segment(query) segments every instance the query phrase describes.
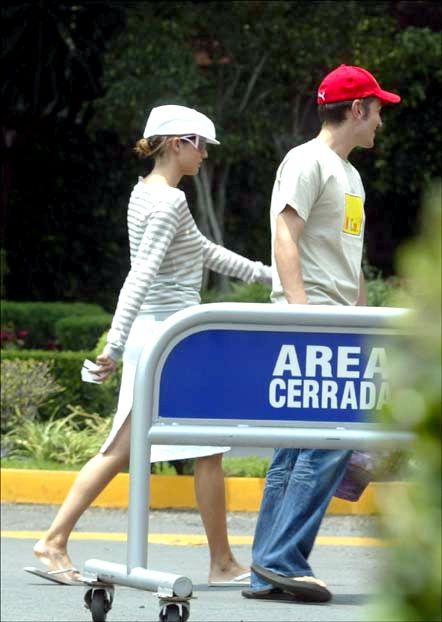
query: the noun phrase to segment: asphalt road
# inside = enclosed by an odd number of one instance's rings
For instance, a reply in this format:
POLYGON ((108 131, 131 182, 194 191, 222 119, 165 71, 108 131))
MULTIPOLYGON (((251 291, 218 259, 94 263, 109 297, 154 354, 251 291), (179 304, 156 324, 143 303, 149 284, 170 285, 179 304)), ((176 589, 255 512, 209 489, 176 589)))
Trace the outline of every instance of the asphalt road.
MULTIPOLYGON (((333 601, 324 605, 294 604, 250 601, 241 597, 239 588, 211 588, 207 587, 208 553, 206 544, 189 545, 189 535, 203 535, 199 514, 195 512, 155 511, 150 516, 150 534, 163 534, 163 541, 168 543, 169 534, 180 534, 176 544, 162 543, 148 544, 149 568, 186 575, 193 581, 195 598, 191 603, 190 622, 295 622, 370 621, 370 604, 374 601, 378 589, 376 578, 382 570, 384 549, 376 540, 376 519, 362 516, 330 516, 325 518, 311 559, 316 575, 327 582, 334 595, 333 601)), ((37 564, 30 551, 39 531, 46 528, 57 509, 53 506, 17 505, 2 505, 1 598, 1 622, 89 621, 92 615, 83 606, 84 587, 60 586, 25 573, 22 566, 37 564)), ((127 528, 127 511, 92 508, 86 512, 77 525, 76 534, 86 539, 71 541, 70 554, 81 571, 85 559, 96 558, 124 564, 126 553, 124 538, 127 528)), ((131 621, 157 622, 159 611, 157 598, 150 592, 116 586, 113 608, 107 616, 108 622, 131 621)), ((230 534, 235 542, 233 548, 238 559, 245 563, 250 561, 251 542, 256 518, 254 513, 231 513, 228 518, 230 534)))

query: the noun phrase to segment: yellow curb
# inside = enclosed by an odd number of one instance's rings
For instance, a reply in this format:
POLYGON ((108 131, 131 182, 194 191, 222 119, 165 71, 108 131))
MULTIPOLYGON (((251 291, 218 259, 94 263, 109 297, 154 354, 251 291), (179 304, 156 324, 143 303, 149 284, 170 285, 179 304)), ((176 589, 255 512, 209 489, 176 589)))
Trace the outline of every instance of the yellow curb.
MULTIPOLYGON (((61 504, 78 472, 72 471, 28 470, 23 469, 1 469, 1 502, 10 503, 61 504)), ((193 476, 151 475, 151 495, 150 508, 155 509, 193 509, 197 508, 194 490, 193 476)), ((327 514, 373 514, 379 512, 379 502, 381 498, 390 498, 402 493, 407 486, 407 482, 384 482, 369 484, 360 499, 354 503, 335 498, 331 500, 327 514)), ((225 479, 227 510, 258 512, 265 480, 261 478, 250 478, 232 477, 225 479)), ((113 480, 91 505, 95 507, 127 508, 128 502, 129 477, 126 472, 116 476, 113 480)))
MULTIPOLYGON (((315 546, 340 546, 363 547, 382 547, 389 546, 391 542, 379 538, 369 537, 335 536, 318 536, 315 541, 315 546)), ((173 546, 198 546, 207 545, 207 539, 205 535, 199 534, 177 534, 156 533, 147 535, 149 544, 157 544, 173 546)), ((77 532, 73 531, 70 537, 70 541, 74 540, 79 541, 96 541, 127 542, 127 534, 122 532, 114 533, 92 532, 77 532)), ((23 531, 5 530, 0 532, 1 538, 15 539, 36 540, 40 539, 45 535, 45 531, 23 531)), ((233 545, 251 545, 253 542, 253 535, 229 535, 229 542, 233 545)))

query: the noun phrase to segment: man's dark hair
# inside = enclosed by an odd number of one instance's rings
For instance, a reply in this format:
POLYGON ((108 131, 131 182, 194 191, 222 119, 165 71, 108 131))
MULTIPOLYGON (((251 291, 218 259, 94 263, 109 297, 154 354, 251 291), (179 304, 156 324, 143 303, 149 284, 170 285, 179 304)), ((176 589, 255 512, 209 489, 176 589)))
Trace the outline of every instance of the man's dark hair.
MULTIPOLYGON (((326 123, 332 125, 339 125, 345 121, 347 114, 351 107, 354 100, 347 100, 343 101, 337 102, 318 106, 318 113, 321 123, 326 123)), ((361 99, 364 111, 364 119, 368 116, 371 102, 377 98, 373 96, 362 98, 361 99)))

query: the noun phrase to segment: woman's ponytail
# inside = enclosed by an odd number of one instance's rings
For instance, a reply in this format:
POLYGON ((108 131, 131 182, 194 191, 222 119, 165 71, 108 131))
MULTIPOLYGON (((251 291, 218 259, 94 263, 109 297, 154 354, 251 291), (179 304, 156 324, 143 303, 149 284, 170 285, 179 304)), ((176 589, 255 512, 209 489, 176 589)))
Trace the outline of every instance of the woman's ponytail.
POLYGON ((134 151, 139 158, 155 157, 153 158, 159 157, 163 155, 168 138, 171 138, 168 136, 155 136, 147 138, 142 138, 135 143, 134 151))

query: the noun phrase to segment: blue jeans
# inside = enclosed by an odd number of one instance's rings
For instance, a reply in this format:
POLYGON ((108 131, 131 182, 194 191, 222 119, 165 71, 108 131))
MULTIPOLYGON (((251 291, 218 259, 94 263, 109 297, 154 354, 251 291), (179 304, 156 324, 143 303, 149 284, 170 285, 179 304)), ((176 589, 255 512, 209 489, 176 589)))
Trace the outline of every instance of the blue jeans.
MULTIPOLYGON (((253 562, 284 576, 314 576, 308 560, 318 531, 330 500, 343 476, 352 451, 340 450, 296 449, 279 448, 275 450, 272 462, 267 474, 266 484, 256 527, 252 552, 253 562)), ((252 572, 251 588, 256 590, 272 587, 252 572)))

